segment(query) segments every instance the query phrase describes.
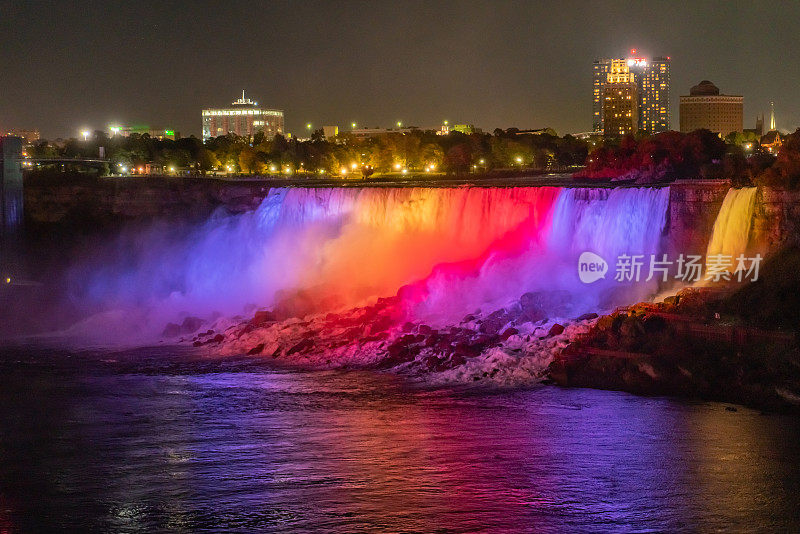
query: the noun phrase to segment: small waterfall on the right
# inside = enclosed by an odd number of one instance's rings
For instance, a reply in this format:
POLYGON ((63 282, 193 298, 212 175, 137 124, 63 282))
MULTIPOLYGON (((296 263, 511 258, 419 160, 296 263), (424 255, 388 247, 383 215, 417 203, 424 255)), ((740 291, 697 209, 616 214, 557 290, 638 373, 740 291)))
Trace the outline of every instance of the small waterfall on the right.
POLYGON ((752 224, 756 187, 746 187, 737 189, 731 188, 727 193, 713 227, 712 235, 707 248, 706 258, 717 255, 723 255, 732 257, 734 261, 738 255, 746 253, 748 245, 750 231, 752 224))

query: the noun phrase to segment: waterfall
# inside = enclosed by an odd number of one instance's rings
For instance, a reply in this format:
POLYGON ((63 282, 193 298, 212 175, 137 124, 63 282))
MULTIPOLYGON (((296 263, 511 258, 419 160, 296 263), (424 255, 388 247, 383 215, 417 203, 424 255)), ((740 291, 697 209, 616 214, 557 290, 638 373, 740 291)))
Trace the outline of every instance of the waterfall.
POLYGON ((467 263, 472 268, 465 271, 460 264, 438 269, 424 282, 426 289, 424 302, 420 306, 420 314, 428 319, 449 312, 450 316, 485 305, 501 306, 527 292, 557 292, 568 299, 570 310, 578 313, 646 298, 656 289, 656 282, 646 283, 649 256, 660 251, 669 197, 669 188, 565 189, 560 190, 552 206, 552 212, 538 221, 534 233, 530 222, 525 221, 524 246, 515 247, 510 254, 499 254, 495 243, 481 256, 477 266, 467 263), (590 285, 581 282, 578 275, 578 259, 581 253, 587 251, 600 255, 609 264, 609 276, 590 285), (617 257, 622 254, 642 256, 642 277, 639 282, 619 283, 614 280, 614 270, 617 257))
POLYGON ((427 276, 436 265, 476 258, 525 220, 539 224, 538 219, 549 210, 559 188, 471 188, 297 188, 272 190, 255 211, 239 215, 217 214, 197 228, 154 227, 132 230, 72 268, 75 297, 102 307, 153 306, 166 313, 185 311, 198 314, 218 311, 224 314, 240 313, 246 305, 272 306, 277 292, 309 290, 318 298, 332 299, 342 306, 355 305, 370 298, 396 294, 399 287, 427 276))
POLYGON ((706 258, 715 255, 722 255, 731 256, 734 260, 738 255, 746 253, 749 239, 750 230, 752 223, 755 196, 757 188, 753 187, 746 187, 738 189, 731 188, 726 195, 719 213, 715 221, 706 254, 706 258))
POLYGON ((157 226, 133 230, 73 268, 72 287, 76 299, 97 310, 120 309, 147 310, 145 315, 159 328, 179 314, 208 315, 217 312, 229 316, 246 313, 249 305, 270 306, 290 295, 301 295, 317 309, 330 309, 360 305, 378 297, 394 296, 403 286, 416 287, 421 297, 412 311, 420 317, 459 318, 474 307, 502 305, 528 291, 558 291, 581 313, 606 304, 620 304, 649 292, 650 284, 623 286, 612 279, 616 256, 623 253, 645 255, 659 252, 669 195, 668 188, 575 189, 552 187, 462 188, 296 188, 272 190, 255 211, 239 215, 217 214, 198 227, 157 226), (579 282, 577 258, 586 249, 604 257, 611 268, 608 278, 589 285, 579 282))

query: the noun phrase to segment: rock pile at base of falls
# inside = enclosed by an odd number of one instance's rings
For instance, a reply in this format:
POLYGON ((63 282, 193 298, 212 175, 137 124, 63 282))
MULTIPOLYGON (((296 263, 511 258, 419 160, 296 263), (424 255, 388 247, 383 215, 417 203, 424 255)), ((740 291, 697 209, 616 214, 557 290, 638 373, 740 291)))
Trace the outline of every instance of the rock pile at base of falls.
POLYGON ((559 292, 524 293, 520 299, 502 308, 484 313, 479 310, 467 315, 457 324, 435 326, 409 319, 400 297, 378 299, 374 304, 336 313, 318 314, 281 319, 271 310, 258 310, 251 318, 234 321, 219 321, 193 337, 187 337, 181 325, 169 326, 164 332, 183 337, 183 341, 221 355, 237 355, 246 354, 300 367, 323 368, 370 368, 398 372, 434 383, 474 383, 484 381, 508 385, 522 385, 541 381, 554 354, 588 331, 597 318, 596 313, 585 314, 577 318, 565 319, 567 295, 559 292), (554 316, 548 318, 545 309, 554 316))

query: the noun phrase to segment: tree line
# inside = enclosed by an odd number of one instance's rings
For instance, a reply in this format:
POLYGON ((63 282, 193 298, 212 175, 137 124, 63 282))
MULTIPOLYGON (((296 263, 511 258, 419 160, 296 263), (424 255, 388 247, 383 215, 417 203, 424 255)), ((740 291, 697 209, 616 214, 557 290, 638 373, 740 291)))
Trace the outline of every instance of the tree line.
POLYGON ((115 173, 149 164, 180 172, 203 175, 217 173, 252 175, 283 174, 322 174, 348 176, 367 167, 377 174, 394 172, 459 174, 473 172, 487 172, 498 169, 533 169, 545 171, 560 171, 584 164, 591 145, 570 135, 558 136, 552 130, 539 133, 527 133, 514 129, 498 130, 492 134, 452 132, 446 135, 437 135, 436 131, 416 130, 384 133, 364 138, 344 132, 328 140, 320 129, 304 140, 278 135, 270 139, 260 132, 251 138, 230 134, 210 139, 204 142, 194 136, 175 140, 153 138, 148 135, 108 136, 105 132, 97 131, 87 140, 69 139, 60 144, 41 141, 28 149, 29 156, 36 158, 97 158, 101 147, 108 162, 108 172, 115 173))

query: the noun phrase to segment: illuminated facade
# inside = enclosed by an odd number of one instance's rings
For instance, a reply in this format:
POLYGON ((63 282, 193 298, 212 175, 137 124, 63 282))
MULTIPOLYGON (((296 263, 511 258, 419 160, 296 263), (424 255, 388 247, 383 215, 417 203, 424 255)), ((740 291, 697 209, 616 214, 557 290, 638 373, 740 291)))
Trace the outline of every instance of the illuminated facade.
POLYGON ((143 135, 147 135, 151 138, 160 140, 169 139, 174 140, 179 137, 173 129, 152 128, 147 125, 133 125, 129 126, 119 125, 113 125, 109 127, 109 132, 112 137, 114 136, 129 137, 134 134, 143 135))
MULTIPOLYGON (((670 130, 670 57, 654 57, 650 62, 640 56, 626 59, 610 59, 606 58, 596 59, 593 64, 593 86, 592 131, 600 133, 605 133, 605 87, 609 79, 609 75, 619 70, 621 65, 625 64, 636 86, 637 100, 637 130, 652 134, 670 130)), ((634 48, 631 54, 637 54, 634 48)))
POLYGON ((743 96, 731 95, 722 95, 714 84, 704 79, 697 85, 691 88, 689 96, 680 96, 680 132, 688 133, 698 129, 706 129, 719 134, 724 137, 733 132, 743 132, 743 96))
POLYGON ((630 69, 626 60, 615 60, 610 61, 606 81, 603 87, 603 134, 607 137, 617 137, 629 134, 634 134, 638 131, 639 117, 639 105, 638 90, 635 75, 630 69))
POLYGON ((592 132, 603 133, 603 114, 604 88, 611 64, 612 59, 603 58, 595 60, 593 64, 593 105, 592 109, 593 115, 593 121, 592 132))
POLYGON ((670 130, 670 57, 655 57, 649 64, 645 63, 643 67, 639 67, 633 72, 640 71, 637 75, 637 83, 639 94, 639 104, 640 110, 639 129, 649 134, 654 134, 670 130))
POLYGON ((245 137, 252 137, 258 132, 263 132, 269 140, 277 134, 284 134, 284 115, 282 110, 259 108, 258 103, 246 98, 243 90, 241 99, 234 102, 227 108, 206 109, 202 111, 203 135, 203 141, 231 133, 245 137))

